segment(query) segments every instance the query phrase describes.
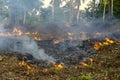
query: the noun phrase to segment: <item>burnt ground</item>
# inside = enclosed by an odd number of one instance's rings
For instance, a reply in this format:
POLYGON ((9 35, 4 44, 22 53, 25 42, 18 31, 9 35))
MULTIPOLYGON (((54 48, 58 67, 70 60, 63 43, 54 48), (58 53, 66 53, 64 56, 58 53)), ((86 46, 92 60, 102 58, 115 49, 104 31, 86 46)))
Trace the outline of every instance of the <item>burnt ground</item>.
MULTIPOLYGON (((113 44, 101 47, 101 49, 97 51, 96 51, 94 56, 92 56, 94 61, 92 62, 86 60, 85 63, 89 65, 85 67, 85 66, 81 66, 80 61, 78 57, 75 64, 74 61, 75 58, 71 59, 71 66, 70 64, 69 66, 70 62, 67 62, 63 69, 57 69, 51 65, 49 64, 44 64, 44 62, 36 63, 26 63, 28 64, 33 68, 32 70, 28 70, 26 67, 20 66, 19 61, 20 63, 20 59, 18 57, 19 53, 15 52, 1 52, 0 59, 0 80, 120 80, 120 39, 117 40, 116 39, 114 44, 113 44)), ((46 47, 45 46, 41 46, 44 47, 46 50, 49 49, 48 51, 49 53, 51 49, 46 47)), ((67 47, 68 51, 75 51, 68 48, 67 47)), ((68 58, 67 60, 63 61, 69 61, 68 58)), ((76 48, 74 46, 75 50, 76 52, 76 48)), ((53 47, 56 48, 57 44, 56 46, 53 47)), ((57 53, 56 51, 53 52, 57 53)), ((80 46, 83 47, 85 46, 80 46)), ((78 53, 73 53, 76 54, 78 53)), ((58 57, 60 56, 59 54, 58 57)), ((58 49, 54 49, 56 50, 58 49)), ((52 52, 51 54, 53 54, 52 52)), ((64 53, 63 55, 65 55, 64 53)), ((69 55, 68 57, 70 57, 69 55)), ((64 49, 63 50, 64 52, 64 49)))

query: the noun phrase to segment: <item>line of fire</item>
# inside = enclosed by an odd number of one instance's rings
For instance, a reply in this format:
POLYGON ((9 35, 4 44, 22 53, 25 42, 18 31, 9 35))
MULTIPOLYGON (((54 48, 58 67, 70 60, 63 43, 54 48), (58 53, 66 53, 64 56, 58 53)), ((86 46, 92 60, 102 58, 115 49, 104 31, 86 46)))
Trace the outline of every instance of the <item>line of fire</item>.
POLYGON ((120 9, 119 0, 79 0, 0 0, 0 80, 120 80, 120 22, 120 18, 119 14, 120 9))

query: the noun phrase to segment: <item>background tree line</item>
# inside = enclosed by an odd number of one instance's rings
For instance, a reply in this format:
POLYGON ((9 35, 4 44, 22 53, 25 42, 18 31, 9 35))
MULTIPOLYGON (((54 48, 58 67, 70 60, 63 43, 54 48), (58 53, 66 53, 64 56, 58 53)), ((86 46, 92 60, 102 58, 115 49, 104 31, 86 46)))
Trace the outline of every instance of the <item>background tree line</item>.
POLYGON ((109 17, 110 18, 116 17, 116 18, 120 19, 120 14, 119 16, 120 10, 120 0, 99 0, 99 3, 94 0, 92 0, 88 5, 88 9, 87 7, 85 11, 83 11, 80 9, 82 4, 83 4, 88 0, 51 0, 50 5, 46 8, 43 7, 43 1, 45 0, 0 0, 0 20, 1 22, 5 20, 9 24, 17 25, 22 24, 26 24, 33 25, 41 23, 50 22, 64 23, 67 22, 71 24, 78 24, 80 23, 82 19, 91 19, 98 18, 102 17, 103 19, 103 20, 109 17), (66 4, 63 4, 64 3, 66 4))

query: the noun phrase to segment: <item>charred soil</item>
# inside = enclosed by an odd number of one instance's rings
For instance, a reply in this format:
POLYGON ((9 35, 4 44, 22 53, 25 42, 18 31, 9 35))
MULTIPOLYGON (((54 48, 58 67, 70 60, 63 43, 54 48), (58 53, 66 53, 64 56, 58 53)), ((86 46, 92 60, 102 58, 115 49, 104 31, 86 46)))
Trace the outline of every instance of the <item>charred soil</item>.
POLYGON ((92 56, 93 61, 88 60, 83 63, 87 65, 83 65, 80 63, 74 65, 64 66, 64 64, 62 69, 58 69, 51 65, 52 64, 45 65, 43 67, 44 62, 31 64, 26 62, 25 66, 21 66, 20 63, 21 62, 18 58, 18 53, 14 52, 1 52, 0 59, 0 80, 120 80, 120 40, 115 40, 114 44, 112 44, 105 46, 101 47, 97 52, 93 58, 92 56), (30 65, 28 66, 26 68, 26 65, 30 65), (28 67, 30 68, 27 68, 28 67))

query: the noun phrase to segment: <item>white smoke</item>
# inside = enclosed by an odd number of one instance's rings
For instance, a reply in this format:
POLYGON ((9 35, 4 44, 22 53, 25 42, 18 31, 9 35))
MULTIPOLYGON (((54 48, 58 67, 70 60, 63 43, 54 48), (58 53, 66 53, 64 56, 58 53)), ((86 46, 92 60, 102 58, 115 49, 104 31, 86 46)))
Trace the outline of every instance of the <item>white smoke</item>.
POLYGON ((14 45, 14 49, 12 50, 20 52, 25 52, 30 54, 35 58, 39 60, 46 60, 52 62, 56 60, 50 56, 49 57, 46 53, 45 55, 44 49, 38 47, 37 43, 29 38, 28 36, 24 36, 24 39, 26 40, 19 41, 19 44, 17 41, 14 45), (26 38, 27 39, 25 39, 25 38, 26 38))
MULTIPOLYGON (((56 60, 50 56, 49 56, 45 53, 44 49, 40 48, 39 47, 35 41, 30 39, 27 35, 23 35, 21 36, 0 36, 0 51, 14 51, 12 52, 16 51, 14 52, 26 53, 31 54, 35 59, 40 60, 47 60, 49 62, 53 62, 56 60)), ((7 34, 7 31, 2 25, 1 23, 0 29, 0 33, 7 34)))

